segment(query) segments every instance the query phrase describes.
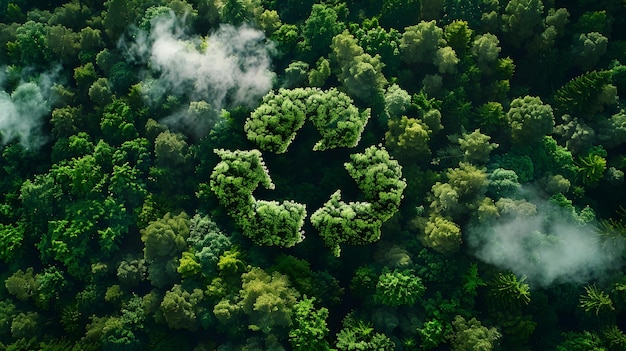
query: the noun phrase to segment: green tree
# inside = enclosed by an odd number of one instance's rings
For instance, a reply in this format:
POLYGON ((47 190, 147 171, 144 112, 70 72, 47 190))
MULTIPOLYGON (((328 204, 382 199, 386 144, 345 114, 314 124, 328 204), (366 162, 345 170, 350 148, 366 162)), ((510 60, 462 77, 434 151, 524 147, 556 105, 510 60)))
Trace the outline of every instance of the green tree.
POLYGON ((358 43, 354 36, 346 30, 344 32, 333 37, 331 47, 332 51, 331 58, 340 67, 337 76, 346 88, 347 92, 354 97, 363 101, 368 101, 382 96, 384 87, 388 83, 381 71, 384 65, 381 61, 379 55, 372 56, 364 51, 358 43))
POLYGON ((519 182, 519 178, 515 172, 515 171, 502 168, 498 168, 489 173, 489 181, 487 194, 497 199, 501 197, 513 197, 519 192, 521 185, 519 182))
POLYGON ((12 336, 16 339, 36 337, 40 334, 41 330, 41 319, 39 313, 35 312, 19 312, 13 319, 11 323, 11 332, 12 336))
POLYGON ((254 204, 254 216, 249 219, 243 219, 239 220, 243 230, 244 235, 248 236, 252 241, 259 245, 272 246, 291 247, 301 242, 304 238, 304 232, 302 229, 306 215, 306 206, 302 204, 291 201, 284 201, 280 203, 276 201, 272 201, 256 200, 254 204))
POLYGON ((576 65, 585 71, 592 69, 606 52, 608 43, 608 38, 597 32, 592 32, 588 33, 582 33, 575 37, 572 46, 571 51, 574 56, 574 61, 576 65))
POLYGON ((101 33, 101 29, 93 28, 88 26, 81 29, 79 35, 79 46, 80 50, 79 53, 79 57, 82 62, 93 61, 95 60, 97 54, 104 48, 104 44, 101 33))
POLYGON ((302 30, 303 41, 300 43, 304 48, 311 51, 314 57, 318 57, 327 53, 333 37, 342 32, 346 25, 342 21, 341 14, 345 9, 343 10, 326 4, 314 4, 311 9, 311 13, 304 23, 302 30))
POLYGON ((182 212, 176 215, 168 213, 160 219, 152 222, 145 228, 141 230, 141 241, 145 244, 144 251, 144 256, 147 261, 154 261, 167 260, 178 256, 186 247, 186 240, 189 235, 189 219, 186 213, 182 212))
POLYGON ((108 0, 105 4, 106 11, 102 14, 104 28, 110 42, 115 44, 134 19, 133 14, 138 14, 139 12, 131 5, 134 5, 123 0, 108 0))
POLYGON ((411 105, 411 97, 407 91, 403 89, 397 84, 391 84, 387 89, 384 96, 385 102, 385 112, 387 113, 389 120, 399 118, 405 114, 405 113, 411 105))
POLYGON ((577 350, 592 350, 603 351, 607 350, 603 347, 601 338, 595 333, 587 331, 583 331, 579 332, 567 332, 562 335, 564 340, 556 346, 556 351, 577 350))
POLYGON ((338 257, 341 251, 340 244, 344 242, 350 244, 367 244, 377 241, 380 237, 381 233, 380 231, 382 224, 379 218, 373 213, 372 204, 365 202, 354 202, 346 203, 341 200, 341 193, 339 190, 332 194, 329 200, 320 208, 311 215, 311 222, 318 231, 325 243, 325 245, 331 249, 333 254, 338 257))
POLYGON ((39 282, 35 278, 33 267, 29 267, 26 271, 18 270, 5 280, 5 286, 10 295, 14 295, 18 300, 22 301, 26 301, 32 297, 36 294, 39 287, 39 282))
POLYGON ((308 80, 309 85, 313 87, 323 87, 331 74, 330 61, 322 57, 316 62, 316 68, 309 71, 308 80))
POLYGON ((583 184, 589 187, 592 187, 597 185, 603 177, 607 168, 607 161, 602 155, 606 155, 606 152, 600 153, 591 151, 587 155, 579 157, 576 166, 579 176, 583 184))
POLYGON ((42 23, 30 20, 16 28, 15 34, 15 42, 9 42, 7 45, 10 52, 24 65, 30 65, 37 64, 45 67, 47 62, 49 62, 50 53, 47 45, 46 26, 42 23))
POLYGON ((423 122, 420 119, 403 116, 399 119, 389 119, 388 124, 388 130, 385 134, 385 146, 397 157, 401 160, 423 160, 429 157, 431 154, 429 143, 432 132, 430 128, 423 122))
POLYGON ((501 273, 489 283, 490 289, 489 294, 497 308, 502 308, 511 311, 517 311, 523 306, 528 305, 531 299, 531 295, 530 286, 525 282, 527 277, 523 276, 518 280, 517 276, 511 273, 501 273))
POLYGON ((599 290, 595 285, 589 285, 585 287, 585 294, 581 295, 579 302, 579 306, 587 312, 594 311, 596 316, 599 316, 600 312, 614 311, 615 307, 613 306, 613 302, 608 294, 603 291, 599 290))
POLYGON ((472 43, 471 52, 476 61, 477 67, 486 73, 490 73, 494 71, 496 67, 497 60, 501 50, 500 46, 500 41, 496 35, 489 33, 477 35, 472 43))
POLYGON ((425 224, 423 237, 420 238, 426 246, 430 247, 436 251, 448 255, 458 251, 462 242, 461 235, 461 229, 456 223, 447 218, 437 215, 431 215, 425 224))
POLYGON ((339 147, 346 147, 351 148, 357 145, 361 137, 361 135, 370 117, 370 110, 369 108, 359 112, 358 108, 354 105, 352 99, 345 94, 333 88, 321 94, 315 94, 309 98, 307 109, 313 124, 321 134, 322 139, 315 144, 313 148, 314 151, 322 151, 339 147))
POLYGON ((160 305, 160 310, 169 327, 173 329, 181 329, 196 330, 198 325, 199 303, 203 300, 204 292, 200 289, 195 289, 190 292, 183 289, 180 285, 176 284, 170 290, 166 292, 160 305))
POLYGON ((100 124, 103 135, 106 141, 113 145, 118 145, 125 141, 136 138, 138 135, 134 125, 134 117, 129 106, 124 102, 120 100, 116 100, 105 107, 100 124))
POLYGON ((348 173, 356 182, 359 188, 364 194, 366 199, 372 204, 372 208, 383 222, 391 218, 397 211, 403 196, 403 192, 406 187, 406 181, 402 176, 402 168, 397 161, 392 158, 383 146, 379 145, 369 147, 362 153, 358 153, 350 155, 351 161, 343 165, 348 173))
POLYGON ((602 109, 600 94, 609 83, 611 79, 611 75, 609 71, 590 71, 572 79, 557 90, 553 96, 555 110, 561 115, 570 114, 588 120, 592 119, 597 111, 602 109))
POLYGON ((329 350, 330 347, 325 339, 329 331, 326 324, 326 320, 328 316, 328 309, 323 307, 316 309, 314 305, 315 298, 307 298, 305 297, 294 305, 293 312, 293 325, 289 333, 289 341, 295 351, 322 351, 329 350))
POLYGON ((237 314, 241 313, 247 317, 245 322, 249 329, 262 332, 268 334, 280 327, 289 327, 293 324, 292 317, 299 293, 291 287, 287 276, 275 272, 270 275, 258 267, 254 267, 248 272, 242 273, 241 278, 242 282, 241 289, 237 295, 230 300, 223 300, 215 306, 214 311, 216 317, 221 323, 238 325, 238 320, 231 320, 237 314))
POLYGON ((252 141, 262 149, 278 153, 284 153, 295 137, 299 129, 304 125, 307 115, 307 99, 320 91, 308 88, 296 88, 291 90, 281 89, 276 92, 272 91, 263 97, 262 104, 253 111, 251 115, 247 118, 244 128, 248 139, 252 141))
POLYGON ((120 262, 116 272, 120 285, 123 288, 131 289, 137 286, 145 280, 147 272, 144 259, 139 259, 128 257, 130 258, 125 259, 120 262))
POLYGON ((475 318, 468 320, 461 316, 457 315, 452 323, 454 332, 450 337, 451 346, 453 351, 478 350, 483 350, 487 351, 492 350, 496 347, 496 343, 501 336, 501 334, 494 328, 488 328, 482 325, 482 323, 475 318))
POLYGON ((374 301, 392 307, 397 307, 402 305, 413 306, 421 297, 424 293, 426 289, 422 282, 421 278, 415 275, 413 271, 409 270, 400 271, 395 270, 384 272, 379 276, 374 297, 374 301))
POLYGON ((245 215, 249 212, 254 201, 251 194, 260 184, 269 189, 275 188, 261 157, 261 153, 257 150, 242 151, 240 150, 233 151, 227 150, 213 150, 222 160, 215 167, 211 176, 211 189, 217 197, 220 202, 233 217, 237 218, 238 215, 245 215))
POLYGON ((348 315, 343 322, 343 327, 337 335, 337 339, 336 346, 338 350, 345 351, 352 350, 375 351, 391 351, 395 349, 395 343, 388 337, 384 334, 375 332, 374 328, 362 321, 348 315))
POLYGON ((77 54, 79 47, 79 34, 61 25, 56 25, 47 28, 46 39, 46 44, 51 56, 57 57, 63 62, 68 65, 75 64, 77 60, 77 54))
POLYGON ((456 66, 460 61, 455 51, 449 46, 445 46, 437 49, 433 62, 437 66, 440 73, 448 73, 452 74, 456 73, 456 66))
POLYGON ((489 142, 491 137, 480 132, 480 128, 470 133, 463 133, 462 137, 458 139, 461 151, 463 152, 463 160, 466 162, 479 162, 486 163, 489 159, 489 155, 491 151, 498 147, 498 144, 492 143, 489 142))
POLYGON ((216 273, 217 269, 217 264, 220 256, 228 249, 232 246, 230 238, 224 234, 214 221, 208 216, 203 216, 196 214, 190 221, 190 234, 186 241, 194 251, 194 254, 201 266, 203 274, 209 277, 216 273))
POLYGON ((516 47, 520 47, 523 42, 534 34, 541 28, 543 20, 543 14, 544 6, 542 0, 513 0, 508 2, 501 16, 503 25, 502 29, 506 35, 509 42, 516 47))
POLYGON ((25 234, 24 223, 20 222, 15 224, 4 224, 0 223, 0 260, 6 263, 13 262, 21 248, 25 234))
POLYGON ((526 96, 522 98, 515 98, 511 103, 509 111, 507 113, 507 120, 511 130, 512 142, 519 144, 523 144, 541 141, 545 135, 552 133, 554 126, 554 118, 553 111, 551 106, 543 103, 539 97, 526 96))
POLYGON ((415 25, 407 27, 400 40, 400 49, 401 59, 408 63, 432 63, 439 48, 445 46, 445 42, 443 29, 436 25, 436 21, 433 20, 428 22, 422 21, 415 25))

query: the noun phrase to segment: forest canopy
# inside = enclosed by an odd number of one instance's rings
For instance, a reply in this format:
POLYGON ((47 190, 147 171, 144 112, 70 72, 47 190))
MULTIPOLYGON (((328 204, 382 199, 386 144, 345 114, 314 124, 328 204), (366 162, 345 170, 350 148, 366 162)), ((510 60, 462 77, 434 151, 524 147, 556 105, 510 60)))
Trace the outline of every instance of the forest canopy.
POLYGON ((626 165, 626 87, 626 2, 621 0, 283 0, 50 0, 46 1, 0 0, 0 350, 273 350, 317 351, 510 350, 588 350, 619 351, 626 350, 626 213, 624 173, 626 165))

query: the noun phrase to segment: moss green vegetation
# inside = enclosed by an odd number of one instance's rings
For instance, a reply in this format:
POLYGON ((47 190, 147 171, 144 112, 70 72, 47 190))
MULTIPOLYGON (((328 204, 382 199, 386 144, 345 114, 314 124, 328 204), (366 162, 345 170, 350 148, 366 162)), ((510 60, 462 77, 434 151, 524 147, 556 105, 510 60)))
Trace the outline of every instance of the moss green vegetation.
POLYGON ((626 2, 622 0, 52 0, 46 1, 0 0, 0 350, 223 350, 364 350, 617 350, 626 350, 626 202, 626 2))

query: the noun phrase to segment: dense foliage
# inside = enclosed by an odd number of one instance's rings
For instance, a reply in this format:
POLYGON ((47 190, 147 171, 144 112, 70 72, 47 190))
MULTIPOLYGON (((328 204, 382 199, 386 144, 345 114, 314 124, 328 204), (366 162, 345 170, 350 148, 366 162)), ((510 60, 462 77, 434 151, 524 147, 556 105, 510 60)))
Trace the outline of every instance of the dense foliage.
POLYGON ((0 350, 408 350, 626 350, 626 277, 621 268, 626 256, 626 106, 626 2, 621 0, 201 0, 78 0, 48 1, 0 0, 0 283, 0 350))

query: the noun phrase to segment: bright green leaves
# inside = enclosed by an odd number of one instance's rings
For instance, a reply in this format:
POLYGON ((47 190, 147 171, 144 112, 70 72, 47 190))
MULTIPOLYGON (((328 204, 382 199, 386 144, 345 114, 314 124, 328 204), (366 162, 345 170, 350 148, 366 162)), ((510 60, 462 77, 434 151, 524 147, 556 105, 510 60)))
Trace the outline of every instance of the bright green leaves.
MULTIPOLYGON (((322 137, 313 147, 313 151, 321 151, 342 147, 356 147, 370 115, 370 110, 359 111, 349 96, 335 89, 325 91, 315 88, 294 88, 271 92, 263 98, 263 102, 246 120, 244 128, 248 138, 262 149, 279 154, 285 153, 308 117, 322 137)), ((382 146, 373 146, 360 153, 351 155, 352 161, 345 164, 345 168, 364 194, 366 202, 345 202, 341 200, 341 193, 338 189, 324 205, 312 215, 311 222, 335 255, 339 257, 340 243, 364 244, 379 240, 382 223, 392 217, 398 209, 406 183, 402 176, 401 167, 382 146)), ((289 200, 283 202, 256 200, 251 193, 261 184, 270 190, 274 187, 258 150, 241 151, 215 150, 222 159, 212 171, 210 187, 228 213, 243 230, 244 234, 259 245, 293 246, 304 239, 302 228, 306 214, 306 206, 289 200)))
POLYGON ((306 105, 306 100, 317 90, 309 89, 298 88, 290 90, 281 89, 277 92, 271 91, 263 97, 263 101, 261 105, 255 109, 246 121, 244 128, 247 134, 248 139, 257 144, 261 149, 278 153, 284 153, 295 137, 297 132, 304 124, 307 110, 306 105))
POLYGON ((289 333, 289 341, 295 351, 322 351, 329 350, 329 346, 325 339, 328 332, 326 321, 328 314, 328 309, 324 308, 316 309, 314 305, 315 298, 305 298, 294 304, 293 313, 293 326, 289 333))
POLYGON ((258 150, 242 151, 214 150, 223 160, 214 168, 210 183, 211 189, 217 197, 219 202, 226 208, 228 213, 243 230, 244 234, 259 245, 274 245, 286 247, 290 247, 303 240, 302 228, 306 215, 306 210, 304 205, 290 201, 283 202, 255 200, 251 193, 261 184, 268 189, 275 188, 262 161, 261 154, 258 150))
POLYGON ((317 229, 324 240, 325 244, 333 250, 333 254, 338 257, 340 254, 340 249, 339 244, 346 242, 350 244, 365 244, 373 242, 380 238, 380 229, 382 225, 381 221, 374 217, 371 204, 366 202, 354 202, 346 203, 341 200, 341 194, 338 189, 323 206, 311 215, 311 221, 314 227, 317 229))
POLYGON ((272 201, 256 200, 254 206, 255 215, 249 220, 243 220, 242 226, 244 233, 251 237, 254 242, 261 245, 273 245, 286 247, 290 247, 300 242, 304 239, 304 233, 301 229, 304 224, 304 219, 306 216, 306 206, 292 201, 284 201, 280 203, 276 201, 272 201))
POLYGON ((497 341, 502 337, 495 327, 488 328, 482 325, 480 321, 475 318, 468 320, 458 314, 452 323, 454 333, 449 336, 450 341, 453 351, 474 350, 480 350, 489 351, 494 349, 497 345, 497 341))
POLYGON ((382 223, 392 217, 398 209, 406 183, 402 177, 401 166, 389 156, 388 152, 381 146, 371 146, 362 153, 351 155, 352 162, 345 164, 345 168, 363 192, 368 202, 354 202, 346 203, 340 200, 340 191, 335 192, 327 203, 311 215, 311 221, 314 227, 319 231, 327 246, 331 247, 335 256, 340 256, 340 243, 359 244, 367 244, 379 240, 382 223))
POLYGON ((279 154, 285 152, 294 139, 298 131, 304 124, 307 116, 322 135, 322 140, 316 143, 313 149, 317 152, 338 147, 354 147, 360 139, 361 134, 370 116, 370 109, 361 112, 353 105, 353 101, 345 94, 334 89, 324 91, 314 88, 296 88, 294 89, 281 89, 277 92, 270 92, 263 99, 263 103, 256 109, 252 113, 246 121, 244 128, 249 140, 258 145, 261 149, 279 154))
POLYGON ((235 218, 250 214, 254 201, 252 193, 260 184, 269 189, 273 189, 274 186, 270 179, 269 174, 263 163, 260 151, 256 150, 242 151, 241 150, 231 151, 230 150, 213 150, 222 160, 215 167, 211 175, 210 187, 220 203, 227 209, 228 214, 235 218))
POLYGON ((310 119, 323 137, 313 147, 313 151, 320 151, 342 147, 355 147, 358 143, 365 126, 370 116, 370 109, 359 112, 356 106, 353 105, 352 100, 345 94, 335 89, 331 89, 325 92, 313 95, 309 99, 310 103, 307 109, 311 115, 310 119))
MULTIPOLYGON (((351 155, 352 161, 345 164, 345 168, 364 194, 366 202, 345 202, 341 200, 341 193, 338 189, 324 205, 311 216, 311 223, 320 233, 326 245, 330 247, 335 255, 339 256, 341 243, 358 244, 366 244, 379 240, 382 223, 391 218, 398 209, 406 183, 402 176, 401 167, 382 146, 373 146, 360 153, 351 155)), ((214 150, 223 160, 214 167, 209 186, 227 212, 243 230, 243 234, 259 245, 272 245, 286 247, 291 247, 305 239, 302 229, 306 215, 306 205, 287 200, 281 203, 274 201, 256 200, 251 193, 261 184, 270 189, 274 187, 258 150, 240 151, 214 150)))
POLYGON ((381 146, 371 146, 362 153, 354 154, 350 156, 352 161, 344 165, 349 174, 356 182, 365 195, 366 199, 372 204, 372 209, 376 211, 381 220, 385 221, 392 217, 398 209, 402 196, 403 192, 406 187, 406 182, 402 177, 402 168, 396 160, 392 159, 386 149, 381 146))
POLYGON ((585 287, 585 294, 581 295, 579 302, 580 302, 580 307, 587 312, 594 311, 597 317, 601 312, 615 311, 612 300, 609 295, 603 291, 598 289, 595 285, 589 285, 585 287))

